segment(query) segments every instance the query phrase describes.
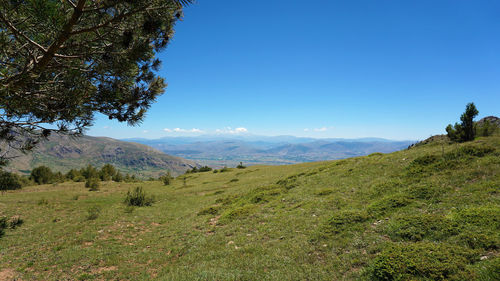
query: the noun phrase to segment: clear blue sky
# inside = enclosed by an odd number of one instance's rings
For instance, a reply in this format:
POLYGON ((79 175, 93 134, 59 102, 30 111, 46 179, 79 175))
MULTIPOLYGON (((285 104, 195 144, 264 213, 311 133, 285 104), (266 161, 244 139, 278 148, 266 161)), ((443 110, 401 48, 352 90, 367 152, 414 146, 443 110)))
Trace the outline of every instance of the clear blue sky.
POLYGON ((444 133, 446 124, 458 121, 468 102, 475 102, 481 117, 500 114, 500 1, 466 0, 328 0, 316 1, 282 0, 231 1, 227 0, 198 0, 197 4, 186 8, 184 21, 178 23, 175 37, 168 48, 158 56, 164 61, 160 73, 169 83, 167 90, 150 109, 144 122, 139 127, 131 127, 99 117, 88 133, 92 135, 118 138, 137 137, 151 138, 221 132, 239 133, 244 132, 261 135, 289 135, 319 137, 381 137, 393 139, 422 139, 434 134, 444 133))

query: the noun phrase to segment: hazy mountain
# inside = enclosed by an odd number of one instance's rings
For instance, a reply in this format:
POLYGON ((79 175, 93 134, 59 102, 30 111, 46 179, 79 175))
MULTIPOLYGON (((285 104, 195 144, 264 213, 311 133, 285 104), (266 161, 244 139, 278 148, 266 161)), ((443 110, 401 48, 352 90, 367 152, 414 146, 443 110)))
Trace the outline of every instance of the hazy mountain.
POLYGON ((50 137, 47 141, 42 142, 33 152, 25 155, 21 155, 10 162, 7 169, 28 173, 35 167, 45 165, 56 171, 65 172, 72 168, 81 168, 89 164, 99 167, 107 163, 112 164, 123 172, 132 173, 142 177, 156 176, 169 171, 175 175, 180 174, 196 165, 195 162, 177 157, 168 155, 158 150, 143 144, 122 141, 109 138, 84 136, 79 138, 74 138, 66 136, 59 136, 55 135, 50 137))
POLYGON ((204 165, 209 165, 217 167, 226 165, 231 166, 237 165, 240 161, 249 164, 288 164, 314 161, 331 160, 364 155, 376 152, 388 153, 406 148, 415 141, 395 141, 378 138, 346 139, 334 138, 326 139, 303 138, 291 136, 279 136, 273 137, 249 135, 206 135, 208 136, 184 137, 167 137, 159 139, 126 139, 126 141, 134 141, 154 147, 168 154, 194 160, 204 165))

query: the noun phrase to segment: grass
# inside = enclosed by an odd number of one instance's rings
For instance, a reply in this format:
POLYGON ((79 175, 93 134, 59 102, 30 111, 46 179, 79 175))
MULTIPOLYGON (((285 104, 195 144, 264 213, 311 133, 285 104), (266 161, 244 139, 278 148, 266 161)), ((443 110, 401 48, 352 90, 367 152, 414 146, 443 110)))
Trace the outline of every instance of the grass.
POLYGON ((489 137, 465 144, 427 144, 391 154, 379 154, 342 160, 283 166, 251 166, 243 170, 229 169, 221 173, 199 173, 177 178, 168 187, 159 181, 132 183, 103 182, 98 192, 91 192, 81 183, 35 186, 8 192, 0 197, 0 217, 21 217, 24 223, 14 228, 6 228, 0 240, 0 272, 7 270, 23 280, 99 280, 104 279, 123 280, 414 280, 498 280, 500 264, 500 137, 489 137), (135 208, 123 204, 128 191, 139 187, 156 200, 152 206, 135 208))

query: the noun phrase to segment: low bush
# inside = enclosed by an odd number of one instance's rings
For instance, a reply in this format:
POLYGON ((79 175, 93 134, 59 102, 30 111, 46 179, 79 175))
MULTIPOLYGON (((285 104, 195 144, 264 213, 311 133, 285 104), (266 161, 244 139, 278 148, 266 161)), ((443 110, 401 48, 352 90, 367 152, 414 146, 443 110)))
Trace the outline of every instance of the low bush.
POLYGON ((47 199, 43 198, 42 198, 38 200, 37 203, 39 205, 48 205, 49 203, 47 199))
POLYGON ((247 167, 243 165, 241 161, 239 164, 239 165, 236 166, 236 168, 240 169, 244 169, 247 167))
POLYGON ((459 210, 452 215, 453 220, 465 226, 481 228, 483 229, 486 228, 493 230, 500 230, 500 207, 496 206, 491 206, 487 205, 483 206, 464 208, 459 210))
POLYGON ((376 215, 381 215, 395 211, 396 209, 404 207, 408 205, 412 202, 411 198, 404 194, 392 194, 387 196, 386 196, 381 199, 375 201, 368 206, 368 211, 376 215))
POLYGON ((279 180, 275 183, 287 189, 291 189, 297 186, 298 186, 297 179, 298 181, 299 176, 297 175, 293 175, 283 179, 279 180))
POLYGON ((140 207, 145 206, 151 206, 154 202, 154 198, 151 196, 147 196, 145 192, 142 187, 137 187, 131 191, 129 190, 124 201, 124 203, 130 206, 136 206, 140 207))
POLYGON ((170 184, 173 179, 173 178, 170 173, 171 172, 166 172, 168 173, 159 177, 159 180, 163 182, 164 185, 170 185, 170 184))
POLYGON ((218 213, 219 209, 219 207, 213 206, 200 210, 197 214, 198 216, 205 215, 216 215, 218 213))
POLYGON ((97 219, 99 215, 101 210, 100 208, 96 206, 93 206, 89 208, 88 207, 86 219, 89 220, 93 220, 97 219))
POLYGON ((329 218, 326 221, 321 228, 321 231, 325 234, 336 234, 350 229, 354 229, 357 224, 367 221, 369 217, 366 212, 357 210, 343 210, 335 213, 329 218))
POLYGON ((221 214, 220 222, 222 223, 234 220, 234 219, 244 217, 254 212, 258 207, 257 205, 251 204, 235 207, 228 209, 221 214))
POLYGON ((14 229, 20 226, 24 223, 24 221, 19 215, 11 217, 8 223, 9 228, 14 229))
POLYGON ((324 188, 326 189, 322 189, 316 192, 316 195, 321 196, 325 196, 333 193, 333 191, 334 190, 330 189, 324 188))
POLYGON ((485 230, 481 231, 473 230, 463 230, 456 236, 449 240, 456 244, 473 249, 482 249, 487 251, 492 250, 497 250, 500 246, 500 237, 497 231, 489 231, 485 230))
POLYGON ((35 183, 40 184, 38 185, 52 183, 54 180, 54 174, 49 167, 44 166, 40 166, 35 168, 31 171, 31 175, 30 177, 35 183))
POLYGON ((100 187, 100 183, 98 178, 90 178, 86 180, 85 186, 87 189, 88 187, 90 191, 98 191, 100 187))
POLYGON ((403 214, 391 219, 385 228, 386 232, 393 240, 406 241, 420 241, 425 239, 438 241, 458 234, 460 231, 458 224, 440 215, 430 214, 419 214, 409 215, 403 214))
POLYGON ((471 272, 468 271, 468 265, 477 261, 478 255, 474 251, 454 245, 438 243, 423 242, 417 243, 394 243, 380 253, 373 261, 367 271, 367 274, 370 280, 468 280, 473 280, 471 272))
POLYGON ((3 192, 7 190, 12 190, 19 189, 22 187, 22 183, 19 176, 16 175, 8 172, 2 171, 0 169, 0 191, 3 192))
POLYGON ((0 217, 0 237, 2 237, 5 233, 5 229, 6 229, 8 225, 8 221, 6 217, 0 217))

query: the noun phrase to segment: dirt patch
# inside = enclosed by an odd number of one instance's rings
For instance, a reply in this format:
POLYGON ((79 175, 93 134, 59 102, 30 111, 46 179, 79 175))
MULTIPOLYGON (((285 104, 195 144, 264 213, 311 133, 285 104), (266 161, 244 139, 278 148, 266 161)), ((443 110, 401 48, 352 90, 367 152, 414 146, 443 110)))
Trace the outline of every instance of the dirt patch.
POLYGON ((101 273, 105 272, 114 271, 118 270, 118 267, 116 266, 110 266, 106 267, 101 267, 96 270, 96 273, 101 273))
POLYGON ((218 220, 219 220, 221 216, 220 215, 213 218, 210 219, 209 225, 216 226, 218 222, 218 220))
POLYGON ((16 272, 12 269, 7 268, 5 269, 0 270, 0 281, 9 281, 16 280, 20 280, 22 279, 17 279, 15 278, 16 274, 16 272))

